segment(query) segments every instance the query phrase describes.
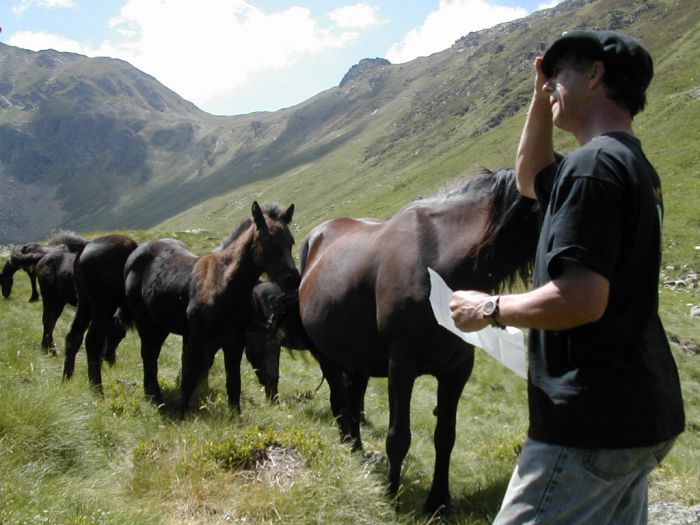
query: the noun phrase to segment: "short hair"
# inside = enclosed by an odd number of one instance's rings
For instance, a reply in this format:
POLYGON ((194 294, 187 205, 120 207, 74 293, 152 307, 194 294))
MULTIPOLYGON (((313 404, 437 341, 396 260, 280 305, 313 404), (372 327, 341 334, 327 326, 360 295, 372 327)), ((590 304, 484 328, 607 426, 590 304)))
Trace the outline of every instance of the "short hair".
MULTIPOLYGON (((607 97, 628 111, 633 117, 644 109, 646 105, 646 90, 640 87, 638 81, 625 71, 613 67, 609 67, 602 61, 605 68, 602 80, 607 97)), ((571 49, 562 59, 568 61, 576 71, 582 71, 591 67, 596 60, 582 53, 578 53, 571 49)))

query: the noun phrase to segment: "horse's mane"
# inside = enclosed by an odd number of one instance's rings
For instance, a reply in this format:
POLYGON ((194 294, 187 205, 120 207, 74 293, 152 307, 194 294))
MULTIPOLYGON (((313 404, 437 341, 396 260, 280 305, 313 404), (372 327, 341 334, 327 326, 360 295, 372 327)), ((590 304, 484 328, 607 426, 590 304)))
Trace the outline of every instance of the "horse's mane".
POLYGON ((483 168, 464 181, 460 181, 443 189, 434 196, 421 200, 425 205, 437 204, 456 199, 465 200, 478 200, 488 197, 490 201, 483 239, 473 247, 470 254, 474 261, 474 269, 495 267, 496 261, 517 259, 519 263, 500 280, 497 288, 512 286, 518 279, 526 283, 531 274, 539 231, 541 217, 539 209, 535 201, 521 195, 517 188, 514 168, 503 168, 493 171, 483 168))
MULTIPOLYGON (((253 218, 248 218, 241 223, 227 238, 222 241, 221 245, 213 251, 216 252, 223 250, 232 244, 246 231, 247 231, 253 221, 253 218)), ((282 220, 282 216, 285 211, 277 204, 266 204, 261 207, 263 214, 274 220, 282 220)))
POLYGON ((47 246, 58 246, 63 245, 67 247, 70 252, 80 252, 89 241, 72 231, 64 230, 54 230, 49 236, 47 240, 47 246))

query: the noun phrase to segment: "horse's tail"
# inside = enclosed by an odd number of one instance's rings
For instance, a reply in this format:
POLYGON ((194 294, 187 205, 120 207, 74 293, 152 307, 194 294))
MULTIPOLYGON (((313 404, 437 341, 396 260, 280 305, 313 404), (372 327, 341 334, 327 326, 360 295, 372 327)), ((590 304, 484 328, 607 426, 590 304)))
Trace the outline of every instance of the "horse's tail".
POLYGON ((134 324, 133 315, 125 300, 117 309, 114 315, 114 322, 118 325, 122 327, 125 331, 133 328, 134 324))
POLYGON ((72 231, 61 230, 57 230, 50 235, 49 240, 49 245, 64 245, 70 253, 80 254, 83 250, 89 241, 72 231))

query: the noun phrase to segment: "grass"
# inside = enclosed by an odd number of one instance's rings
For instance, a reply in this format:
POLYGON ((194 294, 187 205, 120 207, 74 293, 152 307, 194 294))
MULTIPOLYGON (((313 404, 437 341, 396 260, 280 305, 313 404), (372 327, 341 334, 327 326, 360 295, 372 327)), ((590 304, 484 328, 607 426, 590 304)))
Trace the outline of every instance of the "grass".
MULTIPOLYGON (((420 512, 430 486, 434 455, 432 443, 435 379, 422 376, 416 383, 412 405, 412 444, 405 464, 398 512, 386 496, 383 452, 388 420, 386 379, 371 379, 366 400, 368 423, 362 428, 365 447, 375 461, 366 461, 341 444, 330 413, 327 385, 322 383, 319 367, 305 352, 284 352, 281 361, 280 406, 268 405, 247 361, 243 362, 242 416, 232 417, 227 408, 221 357, 217 357, 207 391, 199 396, 199 409, 182 421, 143 399, 137 335, 131 332, 119 348, 117 365, 104 368, 105 398, 96 397, 87 384, 84 352, 79 353, 73 381, 61 383, 62 360, 40 352, 41 310, 39 303, 28 303, 29 283, 24 274, 18 274, 11 299, 0 301, 0 387, 4 395, 0 410, 0 524, 161 524, 254 523, 425 524, 430 519, 420 512)), ((452 459, 451 486, 455 509, 454 524, 489 524, 495 515, 527 429, 526 383, 478 351, 473 378, 467 383, 458 414, 458 437, 452 459)), ((668 501, 691 505, 700 503, 700 361, 673 344, 673 351, 680 368, 689 426, 663 466, 651 477, 651 502, 668 501)), ((175 403, 180 341, 170 336, 161 354, 160 377, 167 403, 175 403)), ((663 317, 670 331, 697 342, 698 326, 680 314, 663 317)), ((687 302, 687 292, 663 291, 663 311, 681 311, 687 302)), ((74 313, 69 307, 60 319, 55 334, 56 341, 62 341, 74 313)))

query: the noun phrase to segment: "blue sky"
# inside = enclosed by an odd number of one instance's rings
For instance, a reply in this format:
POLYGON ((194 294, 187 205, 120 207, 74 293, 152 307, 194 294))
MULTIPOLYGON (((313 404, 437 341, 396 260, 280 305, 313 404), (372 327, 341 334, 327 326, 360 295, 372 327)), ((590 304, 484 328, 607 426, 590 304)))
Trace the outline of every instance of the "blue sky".
POLYGON ((536 0, 317 0, 313 1, 291 0, 0 0, 0 42, 32 50, 51 49, 80 53, 89 56, 107 56, 126 60, 209 113, 227 115, 274 110, 294 105, 324 90, 337 85, 347 70, 365 57, 384 57, 397 64, 446 49, 460 36, 555 5, 558 1, 536 0))

